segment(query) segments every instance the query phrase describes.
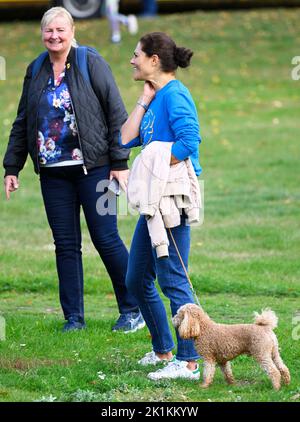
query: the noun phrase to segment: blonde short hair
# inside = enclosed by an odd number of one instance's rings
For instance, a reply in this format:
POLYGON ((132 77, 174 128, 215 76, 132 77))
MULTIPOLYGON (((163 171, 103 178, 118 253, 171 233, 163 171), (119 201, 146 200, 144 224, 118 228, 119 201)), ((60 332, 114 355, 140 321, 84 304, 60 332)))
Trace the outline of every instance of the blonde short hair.
MULTIPOLYGON (((66 21, 70 24, 71 28, 74 28, 74 21, 72 16, 65 8, 61 7, 53 7, 51 8, 45 12, 41 20, 41 30, 42 30, 53 20, 58 17, 62 17, 66 19, 66 21)), ((74 47, 78 47, 77 42, 74 37, 71 44, 74 47)))

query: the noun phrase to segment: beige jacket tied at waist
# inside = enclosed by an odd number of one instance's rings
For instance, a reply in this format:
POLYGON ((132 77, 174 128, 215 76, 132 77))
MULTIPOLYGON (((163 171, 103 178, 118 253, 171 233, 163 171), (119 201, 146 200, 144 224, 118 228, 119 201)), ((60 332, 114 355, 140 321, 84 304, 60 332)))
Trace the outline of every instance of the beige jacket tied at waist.
POLYGON ((142 150, 133 163, 128 182, 127 195, 129 204, 141 214, 146 216, 149 233, 152 245, 156 250, 158 258, 168 256, 168 249, 169 243, 166 228, 171 228, 180 225, 180 216, 184 210, 190 224, 195 222, 199 222, 200 216, 201 198, 199 184, 190 159, 181 162, 175 165, 170 166, 172 142, 165 142, 153 141, 142 150))

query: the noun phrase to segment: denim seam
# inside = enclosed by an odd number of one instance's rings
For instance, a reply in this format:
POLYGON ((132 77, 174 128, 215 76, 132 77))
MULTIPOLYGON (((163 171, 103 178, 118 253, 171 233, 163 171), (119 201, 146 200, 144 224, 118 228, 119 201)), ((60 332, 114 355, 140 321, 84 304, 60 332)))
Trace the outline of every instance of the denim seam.
POLYGON ((166 353, 172 350, 173 350, 174 346, 175 346, 173 341, 173 346, 169 349, 165 349, 162 342, 161 338, 159 334, 159 331, 155 322, 155 317, 154 319, 153 314, 150 309, 150 306, 147 304, 148 309, 154 322, 154 324, 158 337, 161 346, 161 350, 154 350, 154 347, 153 349, 155 352, 160 353, 166 353))
MULTIPOLYGON (((176 255, 180 263, 180 267, 179 267, 182 274, 182 276, 184 272, 184 277, 186 284, 186 286, 190 291, 193 294, 192 290, 185 273, 178 255, 176 250, 176 255)), ((178 347, 179 345, 177 340, 177 352, 176 357, 178 360, 190 361, 191 360, 195 360, 199 358, 199 355, 191 356, 187 358, 178 358, 178 347)), ((189 347, 188 346, 188 345, 187 341, 183 341, 180 343, 182 348, 181 352, 183 355, 183 357, 186 356, 186 353, 189 347)), ((170 275, 170 267, 168 264, 168 274, 170 281, 171 279, 170 287, 174 286, 173 280, 171 276, 170 275)), ((168 239, 170 240, 170 248, 175 247, 174 243, 172 239, 168 239)), ((188 270, 188 262, 183 265, 185 265, 187 270, 188 270)), ((170 306, 171 304, 171 298, 170 300, 170 306)), ((178 331, 176 330, 176 331, 178 335, 178 331)), ((171 309, 172 311, 172 306, 171 309)))
MULTIPOLYGON (((167 275, 169 280, 171 280, 171 283, 173 286, 173 281, 171 279, 170 274, 170 269, 168 264, 168 275, 167 275)), ((158 277, 157 275, 158 282, 162 290, 161 283, 160 285, 158 277)), ((171 350, 175 347, 175 345, 173 341, 173 346, 171 350)), ((169 323, 168 321, 168 325, 169 327, 169 323)), ((168 297, 165 295, 164 295, 164 296, 168 297)), ((171 300, 170 301, 171 303, 171 300)), ((172 338, 172 335, 171 336, 172 338)))
MULTIPOLYGON (((75 254, 76 258, 77 274, 77 280, 79 288, 80 296, 80 309, 82 305, 82 311, 83 309, 83 279, 81 284, 80 264, 80 262, 78 258, 78 254, 76 252, 75 254)), ((79 240, 78 228, 76 218, 76 205, 74 208, 74 228, 75 236, 77 244, 78 244, 79 240)), ((79 209, 79 220, 80 218, 80 207, 79 209)), ((84 318, 84 315, 79 315, 83 318, 84 318)), ((80 221, 79 223, 79 231, 80 229, 80 221)), ((80 246, 81 248, 81 243, 80 246)), ((81 308, 80 311, 81 313, 81 308)))
MULTIPOLYGON (((156 352, 161 353, 166 353, 170 351, 174 348, 174 341, 172 348, 168 350, 164 349, 163 344, 161 340, 161 338, 159 334, 159 331, 152 312, 150 306, 147 302, 145 303, 147 306, 153 322, 154 322, 153 326, 154 326, 157 333, 157 336, 161 345, 162 348, 161 351, 156 350, 152 349, 156 352)), ((145 289, 144 278, 147 266, 145 266, 144 272, 142 278, 142 285, 144 291, 145 289)), ((156 288, 155 285, 155 281, 153 281, 154 285, 154 288, 156 288)), ((145 295, 144 296, 145 298, 145 295)))

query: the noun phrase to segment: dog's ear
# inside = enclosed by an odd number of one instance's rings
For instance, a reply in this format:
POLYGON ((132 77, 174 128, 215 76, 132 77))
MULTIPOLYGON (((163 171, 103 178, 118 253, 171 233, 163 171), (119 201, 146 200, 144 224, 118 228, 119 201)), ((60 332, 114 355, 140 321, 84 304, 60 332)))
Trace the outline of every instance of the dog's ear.
POLYGON ((179 327, 178 328, 178 332, 181 338, 186 339, 194 338, 199 336, 200 334, 200 324, 198 318, 197 319, 194 311, 188 306, 187 306, 182 310, 183 314, 183 318, 179 327))

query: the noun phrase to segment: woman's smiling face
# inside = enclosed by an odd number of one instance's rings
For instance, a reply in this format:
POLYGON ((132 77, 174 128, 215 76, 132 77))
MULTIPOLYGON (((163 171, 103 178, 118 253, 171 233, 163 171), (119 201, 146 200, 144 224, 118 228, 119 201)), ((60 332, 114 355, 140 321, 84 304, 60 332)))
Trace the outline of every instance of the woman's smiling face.
POLYGON ((148 57, 142 50, 142 46, 139 42, 137 45, 130 63, 133 67, 134 72, 133 75, 134 80, 139 81, 145 81, 150 79, 153 74, 154 70, 152 57, 148 57))
POLYGON ((62 54, 68 52, 71 46, 72 41, 74 37, 74 27, 71 26, 69 21, 65 17, 61 16, 56 16, 49 24, 42 28, 42 39, 45 46, 47 50, 51 53, 60 53, 62 54))

